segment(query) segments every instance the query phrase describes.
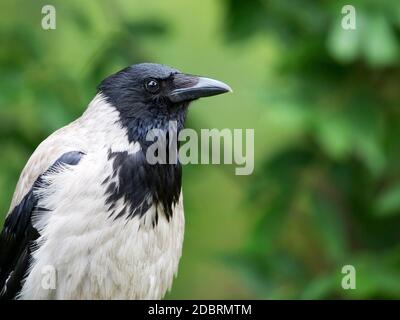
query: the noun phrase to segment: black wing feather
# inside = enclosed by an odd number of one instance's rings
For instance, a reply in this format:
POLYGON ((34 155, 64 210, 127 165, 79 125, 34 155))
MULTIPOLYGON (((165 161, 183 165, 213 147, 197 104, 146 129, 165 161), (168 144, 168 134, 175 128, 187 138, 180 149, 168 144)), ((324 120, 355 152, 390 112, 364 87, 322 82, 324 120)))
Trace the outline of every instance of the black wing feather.
POLYGON ((57 161, 36 180, 30 190, 16 207, 12 211, 7 217, 2 231, 0 235, 0 299, 14 299, 22 287, 22 282, 28 269, 34 241, 39 237, 39 233, 34 227, 32 223, 32 213, 38 210, 44 211, 46 208, 38 208, 38 197, 33 191, 40 186, 43 187, 43 177, 47 174, 55 171, 61 164, 77 165, 84 154, 75 150, 62 155, 57 161))

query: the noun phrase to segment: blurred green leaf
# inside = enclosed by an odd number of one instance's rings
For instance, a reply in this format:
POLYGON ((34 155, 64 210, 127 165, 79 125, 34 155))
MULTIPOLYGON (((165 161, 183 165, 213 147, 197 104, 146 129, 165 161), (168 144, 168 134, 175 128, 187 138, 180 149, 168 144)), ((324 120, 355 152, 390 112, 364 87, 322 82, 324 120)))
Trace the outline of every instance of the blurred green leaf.
MULTIPOLYGON (((341 19, 338 19, 333 22, 327 40, 327 46, 330 53, 336 60, 343 63, 347 63, 355 61, 359 56, 361 52, 362 35, 361 28, 359 27, 354 30, 344 30, 341 24, 341 19)), ((359 10, 357 13, 357 21, 360 26, 360 18, 361 13, 359 10)))
POLYGON ((380 216, 397 215, 400 213, 400 184, 398 184, 385 189, 376 200, 376 215, 380 216))
POLYGON ((374 15, 367 20, 364 26, 365 28, 363 41, 363 45, 365 49, 365 55, 368 63, 374 66, 386 66, 399 61, 399 54, 397 40, 395 35, 391 27, 383 15, 374 15))

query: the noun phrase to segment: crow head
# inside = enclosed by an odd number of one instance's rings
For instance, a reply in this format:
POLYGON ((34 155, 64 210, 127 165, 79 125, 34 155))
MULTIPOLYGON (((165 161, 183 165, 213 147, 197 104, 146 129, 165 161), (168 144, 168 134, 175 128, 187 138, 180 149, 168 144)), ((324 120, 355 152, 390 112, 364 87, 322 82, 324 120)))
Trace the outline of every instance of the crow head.
POLYGON ((178 130, 183 128, 188 106, 190 102, 202 97, 211 96, 224 93, 232 90, 229 86, 219 81, 207 78, 181 73, 180 71, 164 65, 149 63, 144 63, 130 66, 103 80, 98 89, 105 97, 109 103, 119 111, 122 125, 128 129, 128 136, 130 140, 142 142, 148 130, 153 129, 167 129, 169 121, 176 121, 178 125, 178 130))

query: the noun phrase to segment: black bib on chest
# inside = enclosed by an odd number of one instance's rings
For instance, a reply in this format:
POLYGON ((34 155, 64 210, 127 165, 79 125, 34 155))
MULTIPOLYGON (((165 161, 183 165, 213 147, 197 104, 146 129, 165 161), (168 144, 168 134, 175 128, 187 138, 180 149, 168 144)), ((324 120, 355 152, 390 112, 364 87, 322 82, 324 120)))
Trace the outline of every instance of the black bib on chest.
POLYGON ((128 152, 109 152, 108 160, 113 162, 113 175, 105 180, 103 184, 107 186, 106 191, 107 197, 106 204, 109 205, 110 215, 117 219, 121 217, 132 218, 137 215, 141 218, 154 204, 156 208, 156 213, 152 222, 154 226, 157 222, 160 208, 168 220, 173 216, 173 209, 179 200, 181 190, 182 172, 181 164, 149 164, 146 159, 144 150, 141 150, 133 154, 128 154, 128 152), (123 209, 117 209, 117 203, 121 199, 123 203, 123 209))

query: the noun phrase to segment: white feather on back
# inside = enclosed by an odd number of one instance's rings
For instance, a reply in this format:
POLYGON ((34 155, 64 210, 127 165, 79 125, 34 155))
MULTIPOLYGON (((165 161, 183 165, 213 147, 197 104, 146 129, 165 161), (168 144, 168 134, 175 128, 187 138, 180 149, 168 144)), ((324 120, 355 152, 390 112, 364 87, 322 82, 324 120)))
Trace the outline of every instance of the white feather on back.
POLYGON ((91 102, 83 115, 72 123, 56 131, 41 143, 39 145, 30 158, 24 168, 21 174, 14 193, 9 212, 19 203, 32 186, 37 177, 44 172, 63 154, 70 151, 79 151, 87 153, 100 147, 109 145, 112 150, 119 151, 122 149, 126 150, 133 147, 137 148, 139 145, 130 145, 126 137, 126 132, 118 122, 119 116, 118 111, 106 103, 105 99, 101 94, 97 94, 91 102))

